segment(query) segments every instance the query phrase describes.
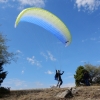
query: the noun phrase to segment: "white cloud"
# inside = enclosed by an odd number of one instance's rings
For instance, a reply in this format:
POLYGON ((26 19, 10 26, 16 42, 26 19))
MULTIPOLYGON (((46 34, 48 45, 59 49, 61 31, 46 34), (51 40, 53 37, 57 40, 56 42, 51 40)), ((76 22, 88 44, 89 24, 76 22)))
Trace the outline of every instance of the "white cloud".
POLYGON ((20 50, 16 50, 16 57, 19 59, 20 58, 24 59, 24 55, 20 50))
POLYGON ((2 3, 2 6, 0 6, 3 10, 4 9, 8 7, 10 8, 14 8, 16 6, 14 5, 10 2, 8 1, 10 0, 0 0, 0 3, 2 3))
POLYGON ((19 50, 15 51, 19 54, 19 53, 23 53, 19 50))
POLYGON ((98 8, 100 5, 100 0, 75 0, 75 5, 78 7, 79 11, 82 7, 83 8, 86 10, 93 11, 97 9, 98 9, 98 8))
POLYGON ((48 57, 45 53, 41 52, 40 54, 44 57, 45 57, 46 61, 48 58, 48 57))
POLYGON ((26 6, 30 6, 39 7, 44 7, 45 5, 45 1, 47 0, 18 0, 18 1, 20 5, 18 9, 22 9, 26 6))
POLYGON ((54 57, 49 51, 47 52, 49 57, 51 61, 56 61, 56 57, 55 59, 54 57))
POLYGON ((9 1, 7 0, 0 0, 0 3, 7 3, 9 1))
POLYGON ((54 73, 55 72, 53 72, 49 70, 48 71, 44 73, 49 74, 50 74, 50 75, 54 73))
POLYGON ((27 87, 27 83, 24 81, 17 79, 8 79, 7 81, 3 83, 3 86, 10 87, 12 88, 10 89, 18 89, 16 88, 20 89, 18 88, 22 87, 24 88, 27 87))
POLYGON ((26 85, 25 82, 26 81, 15 80, 14 83, 17 87, 18 86, 26 85))
POLYGON ((18 10, 20 10, 24 9, 24 6, 20 6, 19 5, 18 10))
POLYGON ((17 8, 21 10, 25 8, 26 6, 39 7, 45 7, 46 0, 0 0, 0 3, 5 3, 5 5, 1 6, 3 9, 8 7, 12 7, 10 8, 14 7, 17 8))
POLYGON ((40 61, 37 61, 34 56, 33 57, 29 58, 31 57, 27 57, 28 63, 29 61, 32 65, 41 66, 40 61))
POLYGON ((25 5, 34 6, 41 6, 39 7, 44 6, 45 6, 45 2, 44 4, 45 0, 17 0, 19 1, 21 5, 25 5))
POLYGON ((27 60, 32 64, 36 63, 35 62, 35 58, 34 60, 35 57, 34 56, 31 58, 27 57, 27 60))
POLYGON ((56 61, 57 60, 53 55, 53 53, 52 55, 50 51, 47 51, 47 54, 46 54, 42 52, 40 54, 44 57, 45 57, 46 60, 50 59, 52 61, 56 61))

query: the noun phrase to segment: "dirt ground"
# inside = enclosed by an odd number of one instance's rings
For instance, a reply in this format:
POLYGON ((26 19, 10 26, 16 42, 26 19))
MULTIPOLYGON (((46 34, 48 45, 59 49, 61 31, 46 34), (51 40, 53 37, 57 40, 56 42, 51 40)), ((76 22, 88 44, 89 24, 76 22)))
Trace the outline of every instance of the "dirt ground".
POLYGON ((80 86, 82 87, 76 87, 77 91, 77 93, 72 96, 74 97, 60 98, 56 97, 57 94, 62 92, 68 89, 69 88, 62 88, 58 89, 56 88, 40 89, 23 90, 12 90, 10 94, 2 98, 0 98, 0 100, 100 100, 100 86, 86 86, 88 87, 84 86, 80 86))

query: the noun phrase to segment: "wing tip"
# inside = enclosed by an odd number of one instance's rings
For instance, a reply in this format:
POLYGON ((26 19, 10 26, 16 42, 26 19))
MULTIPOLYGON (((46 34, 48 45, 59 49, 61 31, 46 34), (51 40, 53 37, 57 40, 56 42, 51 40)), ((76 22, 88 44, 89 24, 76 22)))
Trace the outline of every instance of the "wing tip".
POLYGON ((70 41, 66 41, 65 44, 66 48, 70 43, 70 41))
POLYGON ((14 27, 16 28, 17 25, 15 23, 14 27))

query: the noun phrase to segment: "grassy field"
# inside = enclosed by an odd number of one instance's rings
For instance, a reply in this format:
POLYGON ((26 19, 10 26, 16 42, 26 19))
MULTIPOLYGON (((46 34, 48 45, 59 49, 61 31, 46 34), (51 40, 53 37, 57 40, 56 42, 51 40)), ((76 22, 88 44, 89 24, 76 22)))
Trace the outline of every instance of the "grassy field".
POLYGON ((58 89, 56 88, 40 89, 23 90, 12 90, 10 94, 11 95, 8 95, 2 98, 0 98, 0 100, 100 100, 100 86, 91 86, 85 87, 87 86, 83 86, 79 87, 76 87, 77 91, 77 93, 73 95, 73 97, 64 98, 60 98, 56 97, 57 94, 62 92, 68 89, 69 88, 62 88, 58 89))

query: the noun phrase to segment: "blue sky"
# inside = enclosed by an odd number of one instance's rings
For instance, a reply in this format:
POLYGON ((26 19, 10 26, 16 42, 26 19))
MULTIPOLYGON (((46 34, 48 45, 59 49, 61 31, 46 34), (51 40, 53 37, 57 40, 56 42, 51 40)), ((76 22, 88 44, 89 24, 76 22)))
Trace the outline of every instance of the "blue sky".
POLYGON ((5 35, 7 35, 7 37, 10 41, 6 44, 9 46, 9 51, 19 54, 17 55, 18 59, 17 62, 12 62, 4 67, 5 71, 9 71, 7 77, 2 85, 7 87, 11 87, 11 89, 22 89, 43 88, 48 88, 58 83, 54 80, 55 69, 60 69, 65 71, 65 72, 62 77, 63 81, 63 83, 62 87, 66 87, 73 86, 75 85, 74 81, 74 77, 73 77, 78 66, 83 65, 85 64, 83 63, 90 63, 94 65, 100 65, 100 46, 99 48, 100 42, 100 0, 0 0, 0 24, 3 24, 0 28, 0 32, 1 32, 5 35), (39 7, 49 11, 54 14, 62 20, 68 28, 69 29, 72 36, 72 43, 67 47, 66 47, 54 36, 49 32, 41 27, 38 26, 30 23, 23 22, 19 23, 18 27, 14 28, 15 21, 18 14, 24 9, 29 7, 39 7))

